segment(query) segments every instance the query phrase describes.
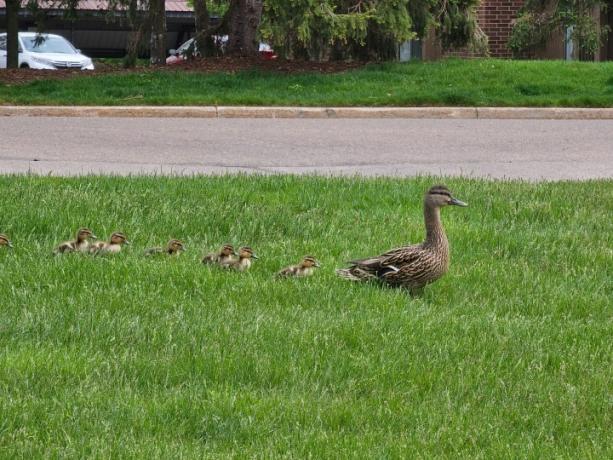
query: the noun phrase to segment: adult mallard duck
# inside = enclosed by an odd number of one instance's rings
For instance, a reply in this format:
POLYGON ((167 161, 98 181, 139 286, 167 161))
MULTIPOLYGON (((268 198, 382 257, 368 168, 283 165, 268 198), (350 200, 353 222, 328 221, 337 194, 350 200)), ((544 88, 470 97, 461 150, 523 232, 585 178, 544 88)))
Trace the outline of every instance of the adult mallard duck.
POLYGON ((305 256, 299 264, 290 266, 283 269, 279 271, 276 275, 277 278, 296 277, 304 277, 311 276, 314 272, 314 268, 320 267, 319 262, 312 256, 305 256))
POLYGON ((161 247, 155 247, 146 249, 144 253, 147 256, 158 254, 176 255, 185 250, 184 243, 177 239, 171 239, 165 248, 161 247))
POLYGON ((357 281, 377 280, 390 285, 418 290, 442 277, 448 271, 449 261, 449 244, 440 217, 440 208, 450 205, 463 206, 469 205, 453 197, 448 188, 443 185, 437 185, 429 189, 425 196, 424 203, 424 212, 426 232, 425 241, 419 244, 397 248, 378 256, 350 261, 350 268, 336 270, 338 275, 344 278, 357 281))
POLYGON ((7 246, 5 247, 12 248, 13 246, 10 240, 7 235, 4 234, 0 234, 0 247, 7 246))
POLYGON ((246 246, 240 248, 238 253, 239 259, 232 259, 227 262, 221 264, 222 267, 237 270, 242 272, 247 270, 250 268, 252 259, 257 259, 259 258, 253 251, 250 247, 246 246))
POLYGON ((90 252, 95 254, 106 253, 116 253, 120 252, 122 247, 124 244, 129 245, 130 243, 127 239, 126 235, 120 232, 114 232, 111 236, 108 242, 98 242, 94 244, 90 247, 90 252))
POLYGON ((90 244, 89 239, 95 239, 97 238, 89 228, 80 228, 77 232, 75 240, 66 241, 58 245, 54 250, 55 254, 65 253, 78 251, 82 252, 86 252, 90 249, 90 244))
POLYGON ((227 264, 233 260, 235 260, 236 252, 231 244, 225 244, 220 250, 219 252, 210 253, 204 256, 201 260, 203 264, 227 264))

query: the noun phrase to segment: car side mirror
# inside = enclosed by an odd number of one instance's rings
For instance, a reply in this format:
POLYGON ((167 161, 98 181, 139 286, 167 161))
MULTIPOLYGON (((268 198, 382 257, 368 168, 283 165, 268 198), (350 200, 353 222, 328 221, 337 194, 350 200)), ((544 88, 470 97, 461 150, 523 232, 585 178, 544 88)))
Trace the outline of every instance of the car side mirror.
POLYGON ((170 48, 169 53, 171 56, 175 56, 177 53, 176 49, 171 49, 170 48))

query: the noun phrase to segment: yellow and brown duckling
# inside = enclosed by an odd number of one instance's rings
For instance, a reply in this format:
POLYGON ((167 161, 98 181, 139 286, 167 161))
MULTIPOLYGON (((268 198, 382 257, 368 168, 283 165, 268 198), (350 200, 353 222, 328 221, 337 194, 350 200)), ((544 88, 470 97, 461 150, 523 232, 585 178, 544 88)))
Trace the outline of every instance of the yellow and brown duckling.
POLYGON ((221 264, 222 267, 240 271, 245 271, 249 269, 251 265, 253 259, 258 259, 258 257, 249 246, 244 246, 239 249, 238 254, 238 259, 232 259, 227 262, 221 264))
POLYGON ((97 238, 89 228, 80 228, 77 232, 75 240, 66 241, 60 244, 54 249, 54 253, 56 254, 72 252, 86 252, 90 249, 90 244, 89 240, 97 238))
POLYGON ((13 246, 10 240, 7 235, 3 234, 0 234, 0 248, 3 247, 13 248, 13 246))
POLYGON ((156 247, 150 248, 145 250, 145 255, 148 256, 158 254, 177 255, 185 250, 185 246, 183 242, 177 239, 171 239, 165 248, 161 247, 156 247))
POLYGON ((338 275, 344 278, 356 281, 378 280, 389 285, 408 288, 413 291, 418 290, 442 277, 447 271, 449 266, 449 244, 440 217, 440 209, 448 205, 452 205, 465 207, 467 204, 453 197, 448 188, 443 185, 437 185, 429 189, 424 198, 424 216, 426 231, 425 241, 419 244, 406 246, 391 250, 381 255, 367 258, 350 261, 350 267, 335 271, 338 275))
POLYGON ((95 254, 106 253, 117 253, 121 251, 121 249, 124 244, 129 245, 130 243, 127 238, 126 235, 121 232, 114 232, 111 236, 108 242, 97 242, 90 247, 90 252, 95 254))
POLYGON ((279 271, 276 275, 277 278, 296 277, 305 277, 310 276, 314 273, 314 269, 320 267, 319 262, 312 256, 305 256, 302 260, 298 265, 293 265, 285 268, 279 271))
POLYGON ((210 253, 204 256, 201 260, 203 264, 227 264, 234 260, 238 260, 234 257, 238 255, 237 254, 234 248, 231 244, 225 244, 220 250, 219 252, 210 253))

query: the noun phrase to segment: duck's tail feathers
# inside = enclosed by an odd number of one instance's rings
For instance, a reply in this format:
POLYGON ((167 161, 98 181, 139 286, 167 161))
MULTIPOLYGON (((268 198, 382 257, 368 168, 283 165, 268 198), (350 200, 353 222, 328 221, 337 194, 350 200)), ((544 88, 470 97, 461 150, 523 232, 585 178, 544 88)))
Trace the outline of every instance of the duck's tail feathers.
POLYGON ((376 276, 358 267, 350 267, 352 268, 341 269, 337 269, 336 273, 339 277, 353 281, 368 281, 372 280, 376 278, 376 276))

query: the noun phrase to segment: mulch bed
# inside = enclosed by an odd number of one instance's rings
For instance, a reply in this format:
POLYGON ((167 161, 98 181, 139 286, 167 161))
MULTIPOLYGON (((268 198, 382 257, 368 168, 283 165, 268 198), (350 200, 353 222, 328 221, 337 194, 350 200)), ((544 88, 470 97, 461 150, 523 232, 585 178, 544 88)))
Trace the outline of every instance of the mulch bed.
POLYGON ((274 72, 286 74, 303 73, 338 73, 363 67, 368 63, 362 61, 344 62, 340 61, 324 62, 315 62, 299 60, 290 61, 279 59, 264 59, 257 57, 215 57, 204 59, 196 59, 166 66, 152 67, 139 66, 131 69, 126 69, 118 65, 95 62, 96 67, 95 71, 67 70, 1 69, 0 70, 0 84, 7 85, 18 85, 40 80, 60 80, 72 78, 76 76, 92 76, 111 73, 122 73, 160 71, 183 71, 209 73, 227 72, 232 73, 249 70, 256 70, 274 72))
POLYGON ((187 61, 167 67, 170 69, 182 69, 208 73, 217 72, 233 72, 249 70, 258 70, 276 72, 289 74, 310 72, 317 73, 337 73, 359 68, 364 66, 368 63, 361 61, 356 61, 348 62, 340 61, 316 62, 301 60, 265 59, 257 57, 216 57, 218 58, 196 59, 191 61, 187 61))

